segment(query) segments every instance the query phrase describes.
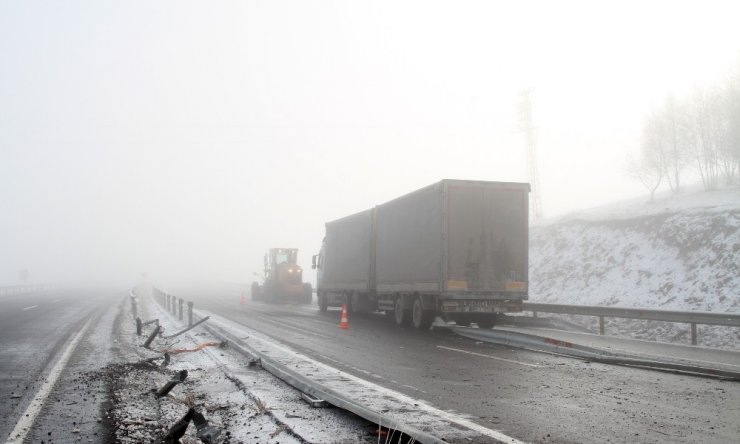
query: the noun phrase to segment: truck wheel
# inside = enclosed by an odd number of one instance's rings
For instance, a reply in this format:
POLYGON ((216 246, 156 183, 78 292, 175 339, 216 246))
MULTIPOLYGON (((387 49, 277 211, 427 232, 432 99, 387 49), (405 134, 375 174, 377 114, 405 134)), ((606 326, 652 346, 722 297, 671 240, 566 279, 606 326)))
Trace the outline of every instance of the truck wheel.
POLYGON ((427 330, 431 325, 434 319, 434 310, 424 310, 421 297, 417 297, 414 301, 412 309, 412 322, 414 327, 421 330, 427 330))
POLYGON ((257 282, 253 282, 251 286, 251 299, 253 300, 257 300, 259 297, 259 285, 257 282))
POLYGON ((401 297, 398 297, 395 302, 394 307, 394 318, 397 325, 402 326, 408 326, 411 321, 411 310, 403 308, 403 302, 401 297))
POLYGON ((328 308, 328 304, 327 297, 324 293, 320 293, 317 298, 320 311, 322 312, 326 312, 328 308))
POLYGON ((312 300, 312 287, 310 283, 304 283, 303 286, 303 303, 307 304, 311 304, 312 300))
POLYGON ((265 283, 262 287, 261 299, 269 303, 273 303, 275 297, 273 287, 270 283, 265 283))
POLYGON ((468 317, 464 317, 460 316, 453 319, 455 322, 457 326, 464 327, 469 327, 471 322, 471 321, 468 317))
POLYGON ((479 328, 482 329, 491 329, 495 324, 495 317, 491 316, 491 317, 482 318, 477 320, 476 322, 479 328))
POLYGON ((360 294, 356 292, 353 292, 348 300, 350 301, 349 306, 350 312, 353 314, 359 314, 363 312, 362 308, 362 303, 360 294))

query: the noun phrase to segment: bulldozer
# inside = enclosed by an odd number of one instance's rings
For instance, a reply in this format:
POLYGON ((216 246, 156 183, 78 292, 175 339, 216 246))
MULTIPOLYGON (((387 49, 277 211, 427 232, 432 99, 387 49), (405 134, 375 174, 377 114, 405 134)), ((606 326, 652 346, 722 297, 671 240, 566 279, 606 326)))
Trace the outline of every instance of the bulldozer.
POLYGON ((297 263, 298 248, 270 248, 264 257, 264 266, 263 283, 253 282, 251 286, 251 300, 271 302, 293 302, 310 304, 312 299, 312 287, 310 282, 303 282, 302 275, 302 269, 297 263))

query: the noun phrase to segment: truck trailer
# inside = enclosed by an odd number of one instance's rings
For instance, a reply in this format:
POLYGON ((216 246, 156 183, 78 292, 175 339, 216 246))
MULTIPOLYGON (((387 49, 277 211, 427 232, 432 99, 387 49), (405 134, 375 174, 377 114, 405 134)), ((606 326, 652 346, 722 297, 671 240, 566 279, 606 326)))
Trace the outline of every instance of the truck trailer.
POLYGON ((475 181, 446 179, 368 210, 326 223, 326 231, 320 253, 313 257, 312 265, 317 271, 317 300, 321 311, 344 304, 354 313, 379 310, 391 315, 397 324, 427 329, 437 315, 461 325, 469 325, 472 321, 482 328, 492 328, 497 314, 522 311, 522 301, 528 299, 528 201, 530 186, 526 183, 475 181))

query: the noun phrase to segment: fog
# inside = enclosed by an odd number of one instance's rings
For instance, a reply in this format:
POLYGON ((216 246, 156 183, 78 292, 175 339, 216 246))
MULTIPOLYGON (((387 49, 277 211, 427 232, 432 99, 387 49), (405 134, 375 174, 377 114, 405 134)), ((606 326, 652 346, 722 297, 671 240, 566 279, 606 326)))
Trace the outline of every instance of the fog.
POLYGON ((269 247, 300 247, 299 263, 307 268, 323 237, 323 223, 373 206, 444 178, 526 181, 526 164, 517 111, 519 92, 532 87, 544 215, 549 216, 643 194, 639 184, 623 175, 625 157, 639 146, 639 131, 647 111, 669 93, 679 94, 722 77, 740 57, 740 32, 736 2, 616 2, 608 5, 585 2, 281 2, 2 2, 0 15, 0 285, 20 283, 19 270, 28 269, 30 282, 135 283, 143 272, 164 285, 194 281, 250 282, 262 267, 262 256, 269 247))

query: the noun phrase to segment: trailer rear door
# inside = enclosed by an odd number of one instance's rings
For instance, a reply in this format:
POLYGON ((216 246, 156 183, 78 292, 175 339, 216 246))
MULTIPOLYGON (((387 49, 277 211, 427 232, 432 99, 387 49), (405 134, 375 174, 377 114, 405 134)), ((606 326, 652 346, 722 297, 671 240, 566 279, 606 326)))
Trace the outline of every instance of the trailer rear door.
POLYGON ((448 291, 461 290, 472 290, 497 292, 510 291, 522 292, 527 290, 528 250, 528 184, 499 184, 449 181, 447 189, 447 228, 448 254, 447 287, 448 291))

